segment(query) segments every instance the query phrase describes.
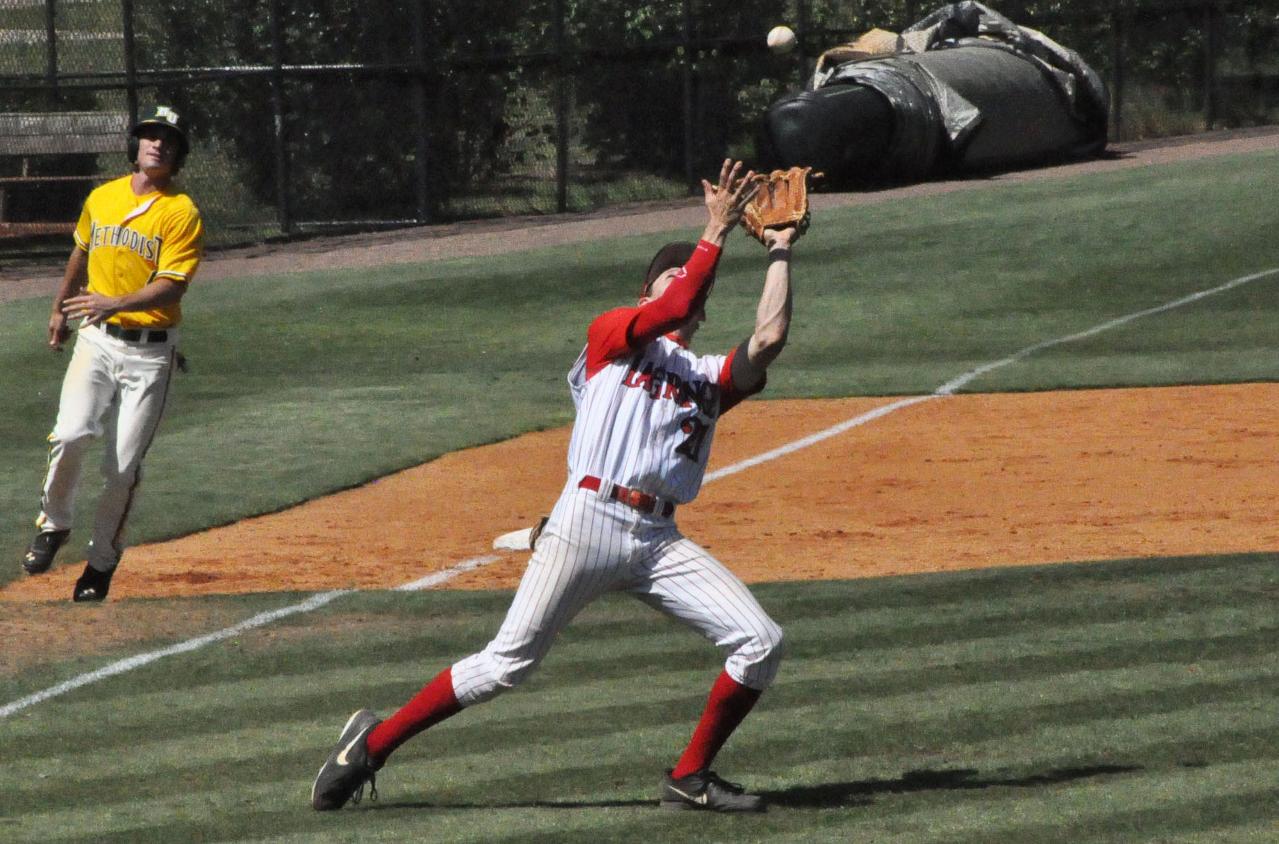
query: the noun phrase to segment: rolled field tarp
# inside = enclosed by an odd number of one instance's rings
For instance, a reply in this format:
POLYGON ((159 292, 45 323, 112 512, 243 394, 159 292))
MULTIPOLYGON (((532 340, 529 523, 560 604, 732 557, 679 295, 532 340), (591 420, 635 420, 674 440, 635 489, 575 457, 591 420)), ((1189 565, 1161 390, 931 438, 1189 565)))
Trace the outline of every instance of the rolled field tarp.
POLYGON ((823 53, 808 89, 780 98, 765 112, 761 155, 779 166, 812 166, 836 182, 916 181, 940 171, 1006 169, 1054 160, 1095 155, 1105 149, 1109 98, 1101 78, 1076 54, 1035 31, 1018 26, 980 3, 968 2, 945 6, 896 36, 876 29, 855 43, 823 53))

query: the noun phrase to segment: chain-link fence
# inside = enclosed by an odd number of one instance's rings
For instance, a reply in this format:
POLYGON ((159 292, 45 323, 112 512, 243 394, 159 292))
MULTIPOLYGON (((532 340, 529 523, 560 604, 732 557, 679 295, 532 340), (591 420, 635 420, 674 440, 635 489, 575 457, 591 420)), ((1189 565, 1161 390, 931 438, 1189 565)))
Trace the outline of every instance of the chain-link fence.
MULTIPOLYGON (((191 119, 194 146, 182 179, 208 219, 211 243, 226 244, 335 228, 369 228, 492 216, 585 210, 613 203, 684 195, 727 154, 752 160, 759 117, 771 101, 804 83, 819 53, 872 27, 899 30, 935 8, 921 2, 790 0, 784 14, 761 0, 660 0, 640 5, 618 0, 361 0, 0 0, 0 231, 5 245, 67 230, 89 188, 125 168, 121 128, 152 103, 172 104, 191 119), (797 28, 800 49, 781 57, 765 50, 762 35, 779 21, 797 28)), ((1273 122, 1279 114, 1279 14, 1270 2, 1061 0, 997 5, 998 10, 1078 51, 1106 80, 1112 94, 1111 137, 1125 139, 1273 122)))

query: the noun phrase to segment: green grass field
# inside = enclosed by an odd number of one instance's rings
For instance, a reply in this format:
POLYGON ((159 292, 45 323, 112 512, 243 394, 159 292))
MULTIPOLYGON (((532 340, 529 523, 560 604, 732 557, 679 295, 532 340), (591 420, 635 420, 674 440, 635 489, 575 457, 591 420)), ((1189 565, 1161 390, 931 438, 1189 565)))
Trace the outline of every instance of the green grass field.
MULTIPOLYGON (((299 619, 118 678, 9 718, 0 732, 0 834, 6 841, 321 841, 909 841, 914 842, 1273 841, 1278 661, 1273 648, 1279 575, 1272 555, 1061 566, 872 580, 759 586, 761 601, 789 631, 789 656, 778 682, 720 757, 720 769, 765 791, 774 805, 767 816, 743 818, 672 815, 653 808, 657 779, 684 742, 718 666, 714 651, 632 600, 610 598, 586 610, 526 686, 456 717, 404 747, 380 775, 380 801, 319 815, 308 808, 309 781, 350 710, 365 703, 385 708, 406 698, 451 658, 482 646, 509 597, 502 593, 361 594, 299 619)), ((287 601, 287 597, 244 599, 245 612, 287 601)))
MULTIPOLYGON (((1279 557, 1262 555, 1131 561, 872 580, 759 586, 762 603, 787 627, 790 657, 778 683, 721 756, 720 770, 768 793, 775 808, 763 818, 669 816, 653 808, 657 779, 687 738, 719 659, 696 638, 623 598, 589 608, 526 687, 458 717, 406 746, 381 776, 382 800, 323 817, 307 807, 308 783, 350 711, 365 704, 388 712, 450 661, 486 642, 510 597, 505 593, 363 593, 24 708, 0 721, 0 840, 543 841, 1259 842, 1279 840, 1275 622, 1279 557)), ((202 284, 188 297, 184 348, 191 358, 151 455, 134 538, 165 537, 275 509, 461 448, 570 420, 563 374, 579 348, 586 319, 626 298, 662 235, 364 273, 336 272, 202 284)), ((1279 152, 1270 152, 877 204, 825 214, 797 252, 797 315, 790 346, 771 372, 769 397, 917 394, 1022 349, 1278 266, 1279 152)), ((1078 342, 1054 346, 971 382, 968 391, 1275 380, 1279 333, 1279 274, 1078 342)), ((0 530, 0 584, 14 579, 38 495, 44 442, 66 358, 41 349, 46 302, 31 300, 0 309, 0 530)), ((735 239, 721 270, 701 348, 730 347, 748 331, 763 262, 757 248, 735 239)), ((132 654, 174 643, 161 639, 0 674, 0 707, 132 654)), ((158 613, 237 620, 300 601, 301 595, 144 602, 158 613)), ((128 600, 65 609, 110 626, 132 619, 128 600)))

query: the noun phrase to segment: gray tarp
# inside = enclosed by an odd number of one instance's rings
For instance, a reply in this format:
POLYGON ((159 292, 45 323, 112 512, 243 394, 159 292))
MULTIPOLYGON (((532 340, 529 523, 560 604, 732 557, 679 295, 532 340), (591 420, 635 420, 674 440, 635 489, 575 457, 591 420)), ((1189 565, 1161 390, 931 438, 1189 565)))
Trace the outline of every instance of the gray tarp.
MULTIPOLYGON (((961 46, 1001 44, 1038 64, 1060 89, 1076 118, 1087 121, 1109 112, 1109 95, 1101 78, 1075 51, 1061 45, 1034 29, 1020 26, 983 4, 971 0, 942 7, 903 31, 898 41, 898 57, 961 46)), ((855 78, 856 66, 867 62, 849 62, 817 72, 808 85, 813 90, 831 83, 855 78)))
POLYGON ((808 133, 837 130, 817 125, 823 118, 803 114, 819 98, 836 97, 850 86, 861 86, 881 94, 892 106, 891 138, 876 168, 878 174, 911 179, 924 176, 942 159, 961 167, 995 167, 1061 155, 1098 153, 1105 145, 1109 97, 1101 78, 1075 53, 1035 30, 1019 26, 981 3, 963 2, 942 7, 898 35, 894 53, 818 67, 805 93, 774 105, 772 119, 790 122, 787 132, 775 131, 774 138, 801 138, 796 122, 815 124, 803 127, 808 133))

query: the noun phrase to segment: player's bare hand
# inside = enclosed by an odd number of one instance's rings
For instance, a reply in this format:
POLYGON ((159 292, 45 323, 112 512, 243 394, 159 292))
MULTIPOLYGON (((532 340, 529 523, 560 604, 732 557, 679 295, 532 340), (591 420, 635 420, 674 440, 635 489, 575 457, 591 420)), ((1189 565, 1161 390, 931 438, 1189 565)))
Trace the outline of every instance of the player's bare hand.
POLYGON ((52 350, 61 351, 63 345, 70 336, 71 331, 67 324, 67 316, 59 311, 51 315, 48 326, 48 345, 52 350))
POLYGON ((760 187, 753 170, 741 175, 743 162, 725 159, 716 185, 703 178, 704 201, 709 215, 705 239, 722 244, 724 238, 740 220, 747 205, 760 187))
POLYGON ((120 310, 117 299, 94 293, 84 293, 76 296, 70 297, 63 302, 62 312, 67 318, 84 320, 84 325, 94 325, 100 323, 120 310))

